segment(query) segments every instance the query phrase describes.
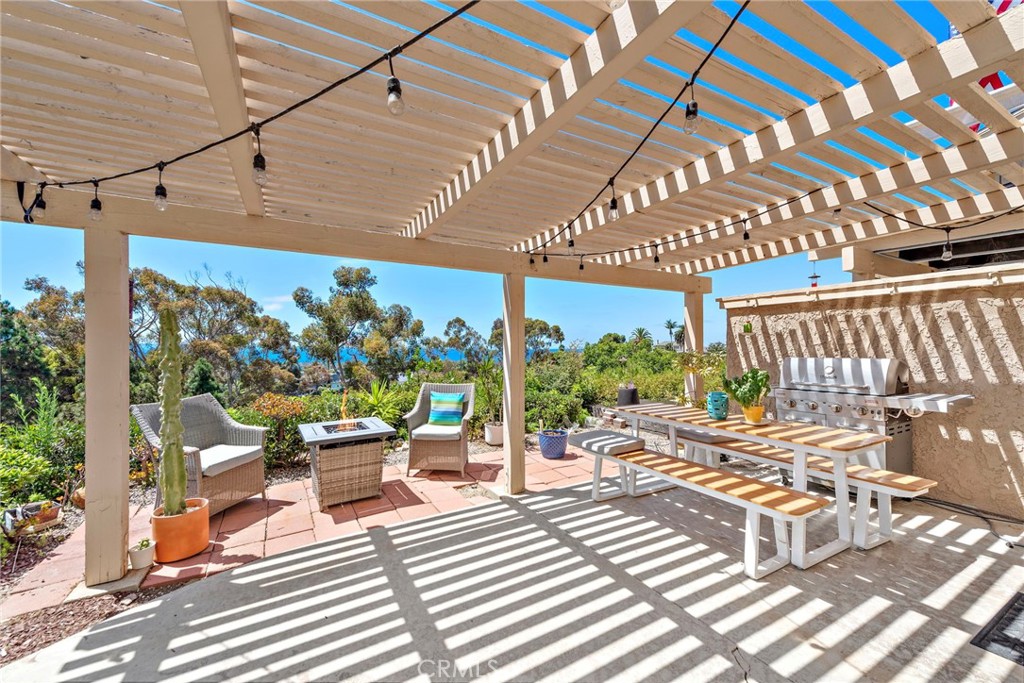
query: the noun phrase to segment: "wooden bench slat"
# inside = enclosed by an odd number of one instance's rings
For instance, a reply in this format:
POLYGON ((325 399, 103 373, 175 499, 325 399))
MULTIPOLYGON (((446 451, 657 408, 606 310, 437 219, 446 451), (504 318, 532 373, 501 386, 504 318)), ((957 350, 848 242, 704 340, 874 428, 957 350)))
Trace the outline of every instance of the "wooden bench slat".
POLYGON ((646 450, 606 457, 647 468, 668 476, 756 504, 771 510, 792 515, 805 515, 828 505, 828 500, 756 479, 701 465, 653 451, 646 450))
MULTIPOLYGON (((907 474, 859 465, 847 465, 847 476, 852 479, 878 484, 910 492, 916 492, 929 489, 939 485, 935 481, 907 474)), ((792 465, 795 460, 792 451, 767 445, 739 440, 712 445, 719 447, 792 465)), ((813 470, 832 472, 834 465, 830 459, 820 456, 809 456, 808 467, 813 470)))

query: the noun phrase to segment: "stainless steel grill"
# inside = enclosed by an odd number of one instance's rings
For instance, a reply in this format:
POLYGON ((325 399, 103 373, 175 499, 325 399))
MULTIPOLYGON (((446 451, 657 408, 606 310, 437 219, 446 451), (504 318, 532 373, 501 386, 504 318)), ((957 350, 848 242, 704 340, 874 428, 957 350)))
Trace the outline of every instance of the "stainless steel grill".
POLYGON ((966 395, 910 393, 908 365, 902 360, 870 358, 783 358, 780 374, 780 384, 773 390, 778 418, 785 421, 797 421, 884 434, 894 438, 886 446, 866 455, 859 464, 912 474, 912 419, 928 412, 949 412, 956 407, 972 404, 974 396, 966 395))

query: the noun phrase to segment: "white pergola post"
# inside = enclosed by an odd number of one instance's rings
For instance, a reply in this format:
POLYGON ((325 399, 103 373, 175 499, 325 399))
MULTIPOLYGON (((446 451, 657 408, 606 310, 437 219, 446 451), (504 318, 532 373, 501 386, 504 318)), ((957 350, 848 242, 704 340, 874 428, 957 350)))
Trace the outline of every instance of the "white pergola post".
MULTIPOLYGON (((687 292, 684 295, 684 315, 686 346, 688 350, 696 352, 703 352, 704 348, 703 337, 703 294, 687 292)), ((688 373, 686 379, 686 392, 688 398, 692 404, 703 394, 703 377, 697 373, 688 373)))
POLYGON ((85 230, 85 346, 86 440, 85 473, 86 504, 85 583, 90 586, 121 579, 127 571, 129 463, 129 285, 128 236, 114 229, 90 228, 85 230))
POLYGON ((503 439, 504 447, 504 468, 506 479, 506 494, 516 494, 525 491, 525 277, 521 274, 512 273, 503 275, 503 362, 504 384, 503 398, 504 416, 503 439))

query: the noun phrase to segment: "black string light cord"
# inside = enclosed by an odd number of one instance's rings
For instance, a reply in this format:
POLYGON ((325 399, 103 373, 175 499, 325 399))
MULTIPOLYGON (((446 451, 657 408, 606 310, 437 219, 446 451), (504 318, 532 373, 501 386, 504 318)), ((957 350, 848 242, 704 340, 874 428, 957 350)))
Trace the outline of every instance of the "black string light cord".
POLYGON ((920 228, 936 230, 951 231, 973 227, 977 226, 1024 209, 1024 205, 1011 208, 1002 212, 985 217, 969 223, 952 226, 935 226, 923 224, 889 212, 882 208, 869 202, 864 202, 865 205, 889 217, 920 228))
MULTIPOLYGON (((684 94, 693 87, 700 73, 737 22, 749 4, 751 0, 745 0, 717 40, 671 102, 658 118, 629 155, 595 195, 572 220, 567 223, 553 235, 537 246, 527 251, 532 257, 540 251, 546 252, 546 247, 566 232, 571 230, 576 223, 594 204, 610 186, 614 191, 614 183, 617 177, 635 157, 668 115, 672 112, 684 94)), ((584 257, 603 254, 588 254, 578 255, 584 257)))
POLYGON ((25 210, 23 197, 24 188, 19 189, 19 198, 25 211, 25 222, 32 222, 31 213, 36 207, 44 189, 49 186, 56 186, 60 188, 81 185, 90 185, 97 186, 101 183, 165 168, 251 133, 258 138, 261 128, 282 118, 302 107, 321 98, 341 86, 386 62, 390 66, 393 58, 477 5, 482 0, 471 0, 431 25, 419 33, 376 58, 364 66, 329 84, 315 93, 297 102, 268 117, 234 133, 184 153, 165 161, 161 161, 142 167, 102 177, 60 182, 40 182, 35 201, 25 210))

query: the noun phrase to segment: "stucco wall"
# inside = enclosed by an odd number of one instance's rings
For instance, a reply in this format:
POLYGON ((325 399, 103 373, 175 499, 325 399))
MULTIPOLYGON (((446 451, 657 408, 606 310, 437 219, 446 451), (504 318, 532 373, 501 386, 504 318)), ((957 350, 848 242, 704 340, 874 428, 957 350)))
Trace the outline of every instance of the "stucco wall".
POLYGON ((1018 285, 978 287, 911 294, 860 296, 823 302, 772 305, 770 295, 763 297, 756 308, 731 308, 728 312, 728 370, 733 375, 755 366, 771 371, 777 381, 779 359, 788 356, 897 357, 906 361, 911 371, 911 392, 968 393, 976 395, 974 404, 948 415, 931 413, 913 420, 914 473, 941 482, 933 496, 1024 519, 1024 287, 1018 285), (745 322, 753 323, 754 334, 741 334, 745 322))

